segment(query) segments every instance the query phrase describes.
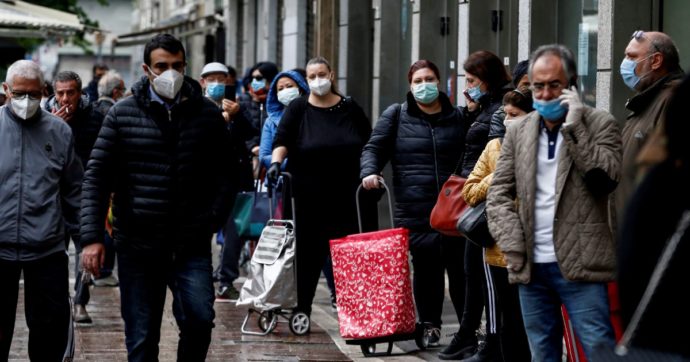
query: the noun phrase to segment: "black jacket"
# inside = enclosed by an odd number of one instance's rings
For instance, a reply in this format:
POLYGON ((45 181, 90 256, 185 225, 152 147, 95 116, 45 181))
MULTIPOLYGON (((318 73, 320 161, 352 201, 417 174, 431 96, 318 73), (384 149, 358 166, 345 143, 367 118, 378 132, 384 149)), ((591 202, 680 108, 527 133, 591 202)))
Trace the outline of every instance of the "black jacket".
POLYGON ((475 165, 489 140, 489 133, 491 126, 491 120, 493 115, 499 108, 502 104, 503 95, 510 90, 510 82, 505 87, 501 88, 498 92, 486 94, 479 99, 479 109, 474 112, 467 111, 467 107, 463 108, 464 124, 466 128, 465 151, 460 174, 463 177, 468 177, 475 165))
POLYGON ((396 197, 395 218, 396 225, 408 228, 413 231, 430 231, 429 218, 441 187, 455 169, 462 155, 465 142, 465 134, 459 110, 452 105, 444 93, 439 94, 442 105, 441 117, 434 121, 429 121, 427 116, 419 109, 412 95, 408 92, 407 101, 401 105, 393 105, 384 111, 377 122, 370 139, 364 148, 361 159, 361 178, 380 173, 390 159, 393 169, 393 183, 396 197))
POLYGON ((246 141, 246 145, 249 150, 260 145, 260 138, 264 123, 268 117, 267 109, 264 103, 254 102, 249 94, 245 93, 240 96, 238 101, 240 104, 240 110, 245 118, 246 118, 257 133, 253 135, 250 139, 246 141))
MULTIPOLYGON (((85 168, 102 123, 103 117, 94 116, 94 111, 92 106, 88 101, 86 97, 82 95, 78 108, 73 116, 67 123, 71 128, 74 138, 74 143, 75 152, 84 167, 85 168)), ((56 106, 56 101, 55 96, 51 96, 45 104, 44 107, 46 111, 51 112, 56 106)))
POLYGON ((105 118, 85 173, 82 204, 82 246, 102 240, 109 195, 113 191, 114 239, 119 250, 150 251, 168 250, 177 252, 210 253, 210 237, 225 220, 232 205, 236 181, 230 174, 235 169, 237 158, 233 155, 228 133, 219 108, 203 96, 199 84, 187 76, 181 90, 180 101, 169 110, 162 104, 151 100, 148 78, 143 77, 133 88, 133 95, 115 104, 105 118))

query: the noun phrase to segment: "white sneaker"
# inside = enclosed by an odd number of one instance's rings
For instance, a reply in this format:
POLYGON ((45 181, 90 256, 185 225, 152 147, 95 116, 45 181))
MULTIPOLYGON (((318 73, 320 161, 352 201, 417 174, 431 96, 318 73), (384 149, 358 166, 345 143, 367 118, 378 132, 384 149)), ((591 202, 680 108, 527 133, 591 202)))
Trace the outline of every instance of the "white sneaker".
POLYGON ((115 276, 111 274, 109 276, 101 278, 93 278, 92 281, 95 287, 115 287, 119 285, 119 281, 118 280, 115 276))

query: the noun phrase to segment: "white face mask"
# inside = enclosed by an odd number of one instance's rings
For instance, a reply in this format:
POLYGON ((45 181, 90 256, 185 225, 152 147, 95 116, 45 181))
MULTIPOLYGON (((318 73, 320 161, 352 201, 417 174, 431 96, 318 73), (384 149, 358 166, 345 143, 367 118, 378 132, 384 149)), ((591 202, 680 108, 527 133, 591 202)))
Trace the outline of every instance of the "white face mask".
POLYGON ((277 100, 285 106, 286 106, 293 100, 299 97, 300 93, 299 94, 299 89, 296 87, 292 87, 290 88, 286 88, 279 91, 277 95, 277 100))
POLYGON ((11 98, 11 106, 13 111, 15 115, 24 120, 28 119, 34 116, 39 109, 41 100, 33 99, 28 96, 26 96, 21 99, 11 98))
POLYGON ((164 98, 171 99, 175 99, 184 82, 184 76, 180 73, 173 69, 169 69, 158 75, 152 72, 149 67, 149 71, 154 77, 152 83, 153 87, 157 94, 164 98))
POLYGON ((316 79, 309 81, 309 85, 311 92, 319 96, 324 96, 330 93, 331 87, 331 83, 330 79, 326 78, 316 78, 316 79))
POLYGON ((504 124, 506 128, 511 124, 517 123, 518 122, 526 118, 527 116, 527 114, 524 115, 512 118, 509 118, 509 116, 505 116, 507 117, 504 119, 504 124))

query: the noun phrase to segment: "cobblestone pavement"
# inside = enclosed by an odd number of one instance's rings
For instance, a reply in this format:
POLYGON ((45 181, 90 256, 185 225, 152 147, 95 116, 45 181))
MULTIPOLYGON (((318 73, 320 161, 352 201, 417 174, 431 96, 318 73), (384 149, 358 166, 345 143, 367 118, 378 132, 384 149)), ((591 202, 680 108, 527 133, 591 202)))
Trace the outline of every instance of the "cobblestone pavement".
MULTIPOLYGON (((240 327, 246 313, 245 309, 235 307, 234 303, 215 303, 216 319, 207 361, 369 361, 405 361, 438 360, 436 356, 438 350, 418 351, 414 341, 405 341, 396 343, 392 356, 368 358, 363 357, 359 346, 347 345, 339 335, 336 315, 331 309, 328 290, 323 279, 317 291, 312 319, 311 333, 306 336, 296 336, 291 333, 286 323, 279 324, 275 331, 267 336, 250 336, 241 334, 240 327)), ((119 288, 91 287, 91 300, 86 309, 94 321, 92 325, 78 325, 76 329, 76 361, 126 361, 126 351, 124 343, 124 326, 120 315, 119 288)), ((172 298, 168 292, 163 320, 159 355, 160 361, 175 361, 178 337, 178 330, 171 310, 172 298)), ((20 299, 17 311, 17 320, 10 355, 10 361, 27 361, 28 332, 24 317, 23 294, 20 290, 20 299)), ((450 303, 447 299, 444 308, 444 326, 442 336, 442 344, 447 344, 458 324, 450 303)), ((386 346, 382 344, 377 346, 382 351, 386 346)), ((249 326, 257 326, 255 320, 249 326)), ((71 262, 73 250, 70 255, 71 262)))

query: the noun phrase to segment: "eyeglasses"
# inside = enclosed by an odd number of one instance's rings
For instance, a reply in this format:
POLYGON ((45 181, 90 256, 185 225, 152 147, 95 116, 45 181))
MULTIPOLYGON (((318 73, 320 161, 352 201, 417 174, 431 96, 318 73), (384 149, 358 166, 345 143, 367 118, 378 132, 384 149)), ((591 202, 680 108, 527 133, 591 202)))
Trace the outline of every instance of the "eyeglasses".
POLYGON ((253 79, 257 81, 261 81, 264 80, 264 77, 260 75, 256 75, 258 76, 253 76, 253 79))
POLYGON ((24 100, 27 96, 32 100, 40 100, 42 97, 42 92, 40 91, 26 92, 17 92, 13 91, 11 87, 9 87, 9 91, 11 94, 12 98, 19 100, 24 100))
POLYGON ((651 39, 650 38, 645 36, 645 32, 642 30, 637 30, 632 34, 631 39, 635 39, 639 42, 644 39, 645 40, 649 42, 654 48, 656 52, 661 52, 659 48, 655 42, 651 39))
POLYGON ((556 92, 566 87, 558 80, 546 83, 535 83, 533 82, 529 88, 532 92, 536 93, 540 93, 547 89, 551 91, 556 92))

